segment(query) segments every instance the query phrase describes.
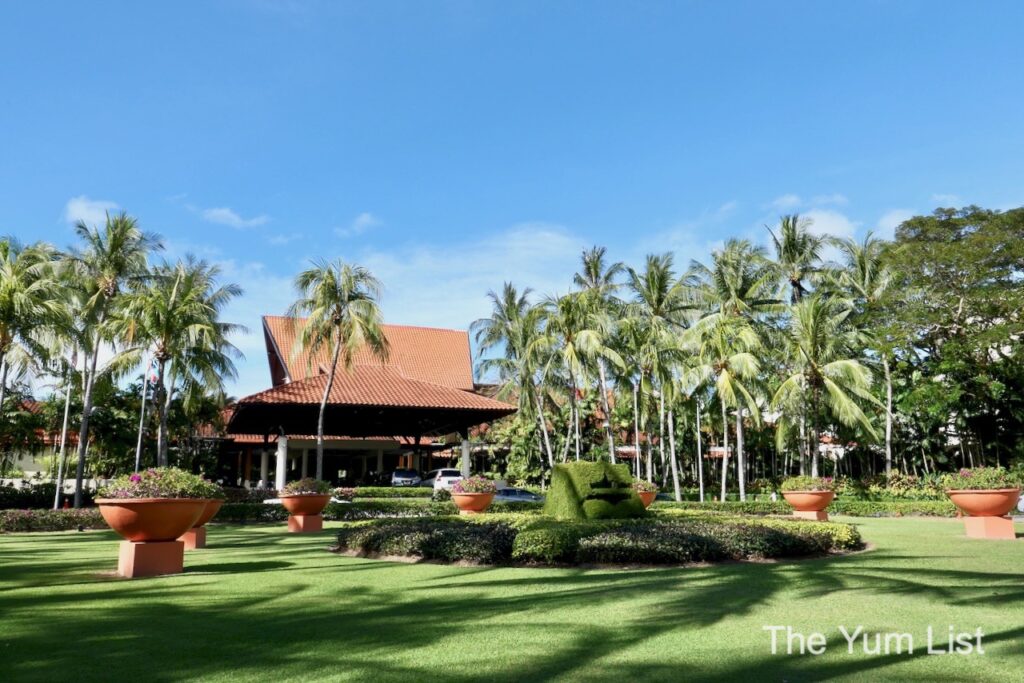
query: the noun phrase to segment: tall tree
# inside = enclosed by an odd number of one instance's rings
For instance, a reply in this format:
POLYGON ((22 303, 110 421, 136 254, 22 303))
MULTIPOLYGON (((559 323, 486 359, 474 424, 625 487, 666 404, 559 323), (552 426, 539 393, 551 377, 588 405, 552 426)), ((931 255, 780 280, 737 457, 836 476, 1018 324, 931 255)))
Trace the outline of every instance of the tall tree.
POLYGON ((346 372, 352 369, 356 352, 365 347, 378 359, 386 360, 389 353, 389 345, 383 330, 383 318, 379 305, 381 285, 369 270, 361 266, 338 261, 316 260, 309 269, 303 271, 296 277, 295 285, 300 297, 289 308, 289 316, 307 318, 300 331, 294 355, 307 354, 311 364, 322 350, 330 357, 327 380, 321 400, 317 429, 317 448, 316 479, 323 478, 324 424, 326 408, 335 379, 339 361, 346 372))
MULTIPOLYGON (((180 388, 204 387, 200 395, 223 394, 223 379, 236 376, 232 358, 241 355, 227 339, 239 326, 221 321, 220 316, 225 306, 243 292, 237 284, 218 284, 220 269, 190 255, 173 265, 165 263, 153 269, 151 276, 126 293, 117 321, 126 343, 150 350, 156 363, 155 399, 158 415, 157 462, 159 466, 168 466, 168 417, 171 403, 180 388)), ((196 399, 196 392, 190 390, 184 397, 189 401, 196 399)))
POLYGON ((108 214, 103 228, 91 227, 81 220, 75 225, 75 232, 82 244, 70 251, 69 262, 78 272, 87 295, 80 313, 86 333, 84 350, 88 355, 83 394, 83 411, 79 428, 75 494, 75 507, 81 507, 82 488, 89 437, 89 426, 93 405, 93 393, 100 349, 109 337, 109 317, 125 284, 145 277, 147 273, 147 256, 150 251, 162 248, 161 240, 155 234, 143 232, 134 218, 122 212, 112 216, 108 214))
POLYGON ((806 284, 807 279, 821 272, 821 263, 822 253, 827 239, 810 232, 812 221, 797 214, 781 216, 778 227, 778 234, 769 226, 765 226, 771 235, 775 254, 774 263, 778 277, 790 286, 791 296, 791 303, 798 303, 808 291, 806 284))

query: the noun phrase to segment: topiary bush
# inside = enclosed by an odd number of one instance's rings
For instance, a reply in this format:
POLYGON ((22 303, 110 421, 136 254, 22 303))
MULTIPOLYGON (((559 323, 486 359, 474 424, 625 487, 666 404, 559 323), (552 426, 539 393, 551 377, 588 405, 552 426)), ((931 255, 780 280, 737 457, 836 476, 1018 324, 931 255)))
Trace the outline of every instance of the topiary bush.
POLYGON ((510 559, 515 531, 509 524, 498 521, 467 524, 456 518, 441 518, 405 520, 380 520, 375 522, 351 524, 340 530, 337 539, 337 549, 363 555, 393 555, 428 560, 438 560, 448 562, 469 562, 477 564, 498 564, 510 559))
POLYGON ((556 465, 552 472, 550 489, 547 495, 544 510, 545 514, 555 519, 570 520, 628 518, 642 517, 645 513, 645 508, 632 487, 633 481, 627 465, 602 462, 580 461, 556 465))

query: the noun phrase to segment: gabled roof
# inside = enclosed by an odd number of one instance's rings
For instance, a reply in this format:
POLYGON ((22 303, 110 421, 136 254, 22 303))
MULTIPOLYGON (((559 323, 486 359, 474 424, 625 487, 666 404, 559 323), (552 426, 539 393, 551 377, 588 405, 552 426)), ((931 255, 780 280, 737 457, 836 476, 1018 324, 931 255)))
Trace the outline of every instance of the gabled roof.
MULTIPOLYGON (((358 351, 354 362, 357 367, 390 367, 406 378, 471 392, 474 388, 470 347, 468 332, 458 330, 385 324, 383 329, 390 348, 388 361, 384 364, 366 349, 358 351)), ((309 378, 324 372, 331 361, 324 349, 314 358, 304 351, 296 355, 293 350, 306 319, 281 316, 263 316, 263 323, 274 386, 309 378)))

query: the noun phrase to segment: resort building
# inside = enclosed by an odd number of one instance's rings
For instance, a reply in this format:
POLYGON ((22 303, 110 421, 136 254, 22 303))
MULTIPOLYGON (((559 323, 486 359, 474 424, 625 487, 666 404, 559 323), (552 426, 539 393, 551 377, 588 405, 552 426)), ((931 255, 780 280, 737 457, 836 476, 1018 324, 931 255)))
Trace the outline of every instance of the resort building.
MULTIPOLYGON (((474 381, 468 332, 457 330, 385 324, 384 331, 390 349, 386 362, 367 351, 358 352, 350 370, 339 364, 325 414, 324 478, 339 484, 385 483, 384 475, 400 467, 423 471, 455 464, 466 475, 474 466, 469 429, 515 412, 515 407, 482 395, 474 381)), ((297 345, 304 319, 266 315, 262 320, 271 384, 267 390, 239 399, 226 413, 227 436, 221 445, 221 473, 227 484, 281 487, 286 481, 315 474, 316 436, 320 403, 327 387, 330 359, 326 349, 313 356, 297 345)))

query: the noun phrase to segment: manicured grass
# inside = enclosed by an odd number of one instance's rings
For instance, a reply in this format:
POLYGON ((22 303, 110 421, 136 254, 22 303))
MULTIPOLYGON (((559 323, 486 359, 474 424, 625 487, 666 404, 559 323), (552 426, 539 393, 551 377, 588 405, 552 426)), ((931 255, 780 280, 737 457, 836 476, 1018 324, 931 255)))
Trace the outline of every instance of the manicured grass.
POLYGON ((187 554, 185 575, 129 581, 101 576, 116 566, 117 540, 108 532, 0 535, 0 681, 127 680, 141 681, 220 680, 307 680, 510 681, 552 679, 597 681, 696 680, 820 680, 829 677, 863 680, 1020 681, 1024 665, 1024 543, 967 540, 958 521, 937 519, 844 519, 859 525, 872 550, 848 556, 801 561, 632 571, 460 567, 398 564, 336 556, 325 551, 334 534, 287 535, 282 526, 210 527, 210 548, 187 554), (916 639, 914 655, 849 655, 837 626, 912 633, 916 639), (767 624, 826 634, 829 650, 822 656, 770 655, 767 624), (983 628, 985 655, 926 655, 925 628, 934 625, 943 644, 949 623, 965 631, 983 628))

